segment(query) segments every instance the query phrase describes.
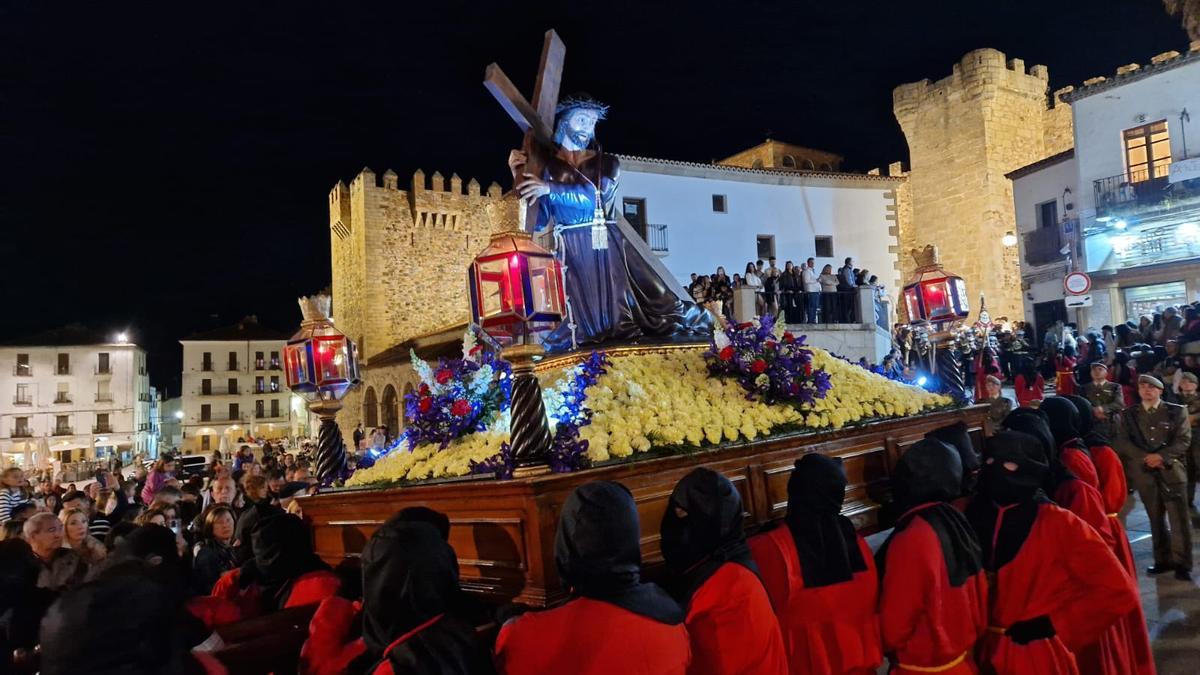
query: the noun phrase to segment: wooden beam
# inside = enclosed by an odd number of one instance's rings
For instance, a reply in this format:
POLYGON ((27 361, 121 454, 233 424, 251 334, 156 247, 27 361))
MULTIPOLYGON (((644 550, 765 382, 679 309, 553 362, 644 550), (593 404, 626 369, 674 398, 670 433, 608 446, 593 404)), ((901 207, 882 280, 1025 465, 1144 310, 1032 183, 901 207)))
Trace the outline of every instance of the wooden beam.
POLYGON ((539 117, 547 127, 552 129, 554 125, 555 110, 558 102, 565 57, 565 45, 554 29, 550 29, 545 34, 543 49, 533 96, 533 103, 539 117))
POLYGON ((487 66, 483 84, 523 132, 532 132, 539 141, 548 144, 552 144, 552 137, 548 126, 542 121, 537 112, 525 99, 516 87, 495 62, 487 66))

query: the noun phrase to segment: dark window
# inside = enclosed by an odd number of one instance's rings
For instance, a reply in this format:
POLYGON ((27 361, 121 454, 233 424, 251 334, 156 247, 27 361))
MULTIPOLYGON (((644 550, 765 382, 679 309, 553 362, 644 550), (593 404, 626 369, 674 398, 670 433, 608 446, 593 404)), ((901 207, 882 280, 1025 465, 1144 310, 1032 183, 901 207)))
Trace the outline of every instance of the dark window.
POLYGON ((212 362, 212 354, 209 352, 204 352, 202 360, 202 370, 206 371, 210 371, 213 369, 212 362))
POLYGON ((753 161, 751 169, 763 169, 764 167, 763 160, 759 159, 753 161))
POLYGON ((257 418, 263 418, 265 414, 265 402, 262 400, 255 400, 255 414, 257 418))
POLYGON ((757 257, 764 260, 775 257, 775 239, 773 235, 759 235, 757 238, 757 257))
POLYGON ((26 437, 30 435, 29 424, 29 417, 15 417, 14 424, 13 436, 18 437, 26 437))
POLYGON ((206 452, 211 449, 210 444, 210 436, 204 434, 201 438, 201 449, 206 452))
POLYGON ((726 196, 714 194, 712 197, 712 206, 713 212, 723 213, 727 212, 726 196))
POLYGON ((273 393, 281 391, 280 390, 279 376, 271 376, 270 385, 270 391, 273 393))
POLYGON ((255 368, 260 370, 265 368, 266 365, 264 357, 264 352, 260 351, 255 352, 255 368))
POLYGON ((207 404, 204 404, 201 406, 200 421, 211 421, 211 405, 207 404))
POLYGON ((796 168, 796 162, 794 157, 790 155, 785 155, 782 160, 782 166, 785 168, 789 168, 793 169, 796 168))
POLYGON ((280 365, 279 352, 273 350, 270 354, 270 367, 273 369, 279 369, 280 365))
POLYGON ((201 395, 212 395, 212 379, 202 379, 201 395))
POLYGON ((61 434, 70 434, 71 432, 69 419, 70 419, 68 415, 60 415, 56 417, 56 433, 61 434))
POLYGON ((805 158, 802 163, 802 168, 806 170, 815 170, 815 165, 811 159, 805 158))
POLYGON ((32 374, 29 358, 29 354, 25 353, 19 353, 17 356, 15 375, 22 376, 28 376, 32 374))
POLYGON ((255 392, 260 394, 265 392, 265 381, 263 376, 257 376, 255 379, 255 392))
POLYGON ((279 399, 271 399, 271 417, 275 418, 280 416, 279 399))
POLYGON ((822 258, 833 258, 833 240, 832 236, 815 236, 815 257, 822 258))
POLYGON ((228 407, 228 416, 231 421, 239 419, 239 404, 235 403, 230 403, 228 407))
POLYGON ((98 363, 97 370, 98 374, 106 374, 111 372, 110 367, 110 357, 109 353, 98 353, 98 363))
POLYGON ((623 198, 622 211, 625 218, 639 235, 645 240, 646 237, 645 199, 627 198, 623 198))
POLYGON ((1171 161, 1170 144, 1166 120, 1160 121, 1126 130, 1123 133, 1129 182, 1134 183, 1152 179, 1167 178, 1171 161))
POLYGON ((238 368, 237 352, 230 351, 228 355, 228 370, 237 370, 238 368))
POLYGON ((1057 200, 1052 200, 1037 205, 1037 224, 1038 228, 1046 228, 1058 225, 1057 206, 1057 200))
POLYGON ((238 394, 238 380, 235 378, 229 378, 227 381, 227 393, 232 394, 238 394))
POLYGON ((69 354, 65 353, 59 353, 57 356, 57 375, 70 375, 70 361, 69 354))

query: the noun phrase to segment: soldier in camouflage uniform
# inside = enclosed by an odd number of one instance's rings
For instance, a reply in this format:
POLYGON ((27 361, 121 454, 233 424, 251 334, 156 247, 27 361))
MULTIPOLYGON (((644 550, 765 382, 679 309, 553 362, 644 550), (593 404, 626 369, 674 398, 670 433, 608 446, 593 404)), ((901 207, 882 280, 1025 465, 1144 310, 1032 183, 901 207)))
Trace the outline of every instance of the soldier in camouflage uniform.
POLYGON ((977 403, 989 405, 988 416, 992 423, 993 429, 998 430, 1005 418, 1013 409, 1013 402, 1001 393, 1002 385, 1001 380, 994 375, 988 375, 985 381, 986 398, 980 399, 977 403))
POLYGON ((1102 362, 1093 362, 1090 367, 1091 381, 1083 385, 1081 395, 1088 399, 1093 408, 1093 430, 1097 433, 1111 439, 1115 430, 1114 419, 1124 408, 1124 398, 1119 384, 1107 380, 1107 366, 1102 362))
POLYGON ((1197 391, 1200 380, 1194 373, 1186 372, 1180 376, 1178 402, 1187 408, 1189 422, 1192 429, 1192 438, 1189 450, 1185 457, 1185 462, 1187 473, 1187 485, 1185 497, 1193 515, 1198 515, 1194 503, 1198 470, 1200 466, 1200 433, 1197 433, 1197 427, 1200 422, 1200 392, 1197 391))
POLYGON ((1141 401, 1125 410, 1119 417, 1113 446, 1122 458, 1129 483, 1136 488, 1149 517, 1154 551, 1154 565, 1146 570, 1151 575, 1173 570, 1177 579, 1191 581, 1192 539, 1191 523, 1184 493, 1186 486, 1186 470, 1184 459, 1191 445, 1191 428, 1185 406, 1162 401, 1163 383, 1153 376, 1144 374, 1138 377, 1138 393, 1141 401))

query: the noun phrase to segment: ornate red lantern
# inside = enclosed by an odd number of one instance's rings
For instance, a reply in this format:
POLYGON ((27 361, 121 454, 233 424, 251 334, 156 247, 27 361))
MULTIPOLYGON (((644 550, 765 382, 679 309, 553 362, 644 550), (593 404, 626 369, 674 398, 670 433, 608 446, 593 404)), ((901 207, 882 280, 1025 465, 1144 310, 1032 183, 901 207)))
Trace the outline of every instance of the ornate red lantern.
POLYGON ((937 248, 929 244, 923 251, 913 251, 918 266, 911 280, 903 289, 903 297, 910 322, 923 321, 938 323, 963 319, 969 315, 969 306, 965 281, 961 277, 946 272, 939 261, 937 248))
POLYGON ((551 253, 534 242, 530 233, 518 231, 507 231, 493 235, 488 247, 476 256, 468 271, 468 283, 473 321, 499 341, 515 342, 528 333, 550 328, 563 319, 565 304, 561 266, 551 253))

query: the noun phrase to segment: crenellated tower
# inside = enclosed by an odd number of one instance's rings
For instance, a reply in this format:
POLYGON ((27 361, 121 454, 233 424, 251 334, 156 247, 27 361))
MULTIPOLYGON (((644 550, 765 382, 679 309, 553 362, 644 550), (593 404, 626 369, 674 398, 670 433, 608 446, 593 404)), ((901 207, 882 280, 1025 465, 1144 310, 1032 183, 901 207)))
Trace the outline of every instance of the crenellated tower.
MULTIPOLYGON (((913 217, 900 220, 900 252, 930 244, 938 245, 946 268, 966 278, 972 297, 985 294, 992 316, 1022 317, 1022 294, 1016 247, 1006 248, 1000 243, 1006 232, 1016 231, 1011 182, 1004 174, 1072 146, 1072 120, 1069 106, 1058 99, 1069 88, 1050 93, 1047 69, 1039 64, 1026 69, 1024 62, 993 49, 980 49, 967 53, 953 68, 951 75, 932 84, 928 79, 899 86, 893 92, 894 113, 906 137, 910 153, 907 193, 913 217)), ((911 272, 913 263, 901 256, 905 278, 911 272)))
POLYGON ((379 176, 366 167, 347 185, 341 181, 329 192, 329 208, 333 288, 333 313, 337 325, 358 343, 365 363, 369 363, 370 357, 405 340, 467 318, 465 272, 474 255, 485 247, 491 233, 514 221, 516 212, 507 215, 500 185, 492 183, 485 194, 473 178, 465 186, 457 174, 447 179, 435 172, 430 178, 417 169, 407 190, 399 189, 397 173, 389 170, 379 176))

